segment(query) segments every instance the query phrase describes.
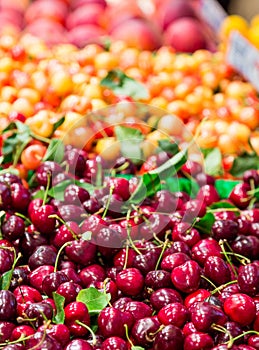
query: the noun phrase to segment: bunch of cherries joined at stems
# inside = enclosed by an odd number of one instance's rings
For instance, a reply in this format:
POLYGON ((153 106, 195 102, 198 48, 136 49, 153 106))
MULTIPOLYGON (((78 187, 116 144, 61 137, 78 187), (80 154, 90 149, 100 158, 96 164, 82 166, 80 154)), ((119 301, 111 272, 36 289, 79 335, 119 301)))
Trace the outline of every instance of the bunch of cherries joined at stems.
MULTIPOLYGON (((164 350, 207 350, 254 350, 259 349, 259 250, 259 211, 257 197, 259 182, 259 173, 255 170, 249 170, 244 173, 242 180, 233 187, 228 199, 220 199, 213 177, 205 174, 199 164, 189 160, 178 171, 178 177, 192 176, 200 188, 194 198, 182 190, 174 192, 161 188, 138 204, 130 202, 139 180, 136 175, 136 167, 129 159, 119 158, 113 167, 112 174, 117 176, 107 176, 101 169, 105 167, 100 156, 90 158, 86 152, 66 145, 63 161, 61 165, 53 160, 44 162, 33 172, 28 189, 18 176, 5 170, 0 175, 0 210, 1 229, 0 252, 0 349, 91 350, 137 350, 141 349, 164 350), (87 299, 82 296, 91 294, 99 297, 87 299)), ((159 154, 153 156, 157 166, 163 157, 159 154)))

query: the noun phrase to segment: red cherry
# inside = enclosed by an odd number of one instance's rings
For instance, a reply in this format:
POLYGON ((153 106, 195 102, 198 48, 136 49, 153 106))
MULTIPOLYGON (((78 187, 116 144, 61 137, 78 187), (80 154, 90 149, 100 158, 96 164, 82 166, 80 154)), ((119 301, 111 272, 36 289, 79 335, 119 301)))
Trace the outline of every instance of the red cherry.
POLYGON ((247 326, 252 323, 255 319, 256 315, 256 309, 255 304, 253 300, 250 296, 241 293, 237 293, 237 294, 230 295, 225 301, 223 307, 224 307, 224 311, 226 315, 230 317, 230 319, 238 323, 242 326, 247 326))

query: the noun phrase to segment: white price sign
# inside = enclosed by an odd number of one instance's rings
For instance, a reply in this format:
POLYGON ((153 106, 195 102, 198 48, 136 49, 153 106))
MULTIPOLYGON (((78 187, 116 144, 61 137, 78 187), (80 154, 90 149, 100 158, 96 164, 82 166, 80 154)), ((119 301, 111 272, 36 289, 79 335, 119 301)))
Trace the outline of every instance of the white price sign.
POLYGON ((227 15, 227 14, 221 5, 215 0, 200 0, 201 15, 204 21, 206 21, 211 27, 215 32, 218 32, 220 28, 222 22, 227 15))
POLYGON ((227 54, 227 63, 231 65, 234 68, 241 74, 249 81, 253 84, 255 88, 259 91, 259 51, 245 38, 238 32, 234 31, 231 35, 228 49, 227 54))

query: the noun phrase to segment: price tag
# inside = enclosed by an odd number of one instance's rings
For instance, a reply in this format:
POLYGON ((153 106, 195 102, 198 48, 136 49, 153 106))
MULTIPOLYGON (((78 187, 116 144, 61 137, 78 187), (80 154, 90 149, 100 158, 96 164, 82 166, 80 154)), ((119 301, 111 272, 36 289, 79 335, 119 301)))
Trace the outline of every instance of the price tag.
POLYGON ((220 28, 222 22, 227 15, 227 14, 220 4, 215 0, 200 0, 200 3, 201 15, 204 21, 208 23, 212 29, 216 32, 218 32, 220 28))
POLYGON ((244 37, 238 32, 234 31, 230 37, 229 45, 227 53, 227 63, 237 70, 245 78, 252 83, 255 88, 259 91, 259 51, 244 37))

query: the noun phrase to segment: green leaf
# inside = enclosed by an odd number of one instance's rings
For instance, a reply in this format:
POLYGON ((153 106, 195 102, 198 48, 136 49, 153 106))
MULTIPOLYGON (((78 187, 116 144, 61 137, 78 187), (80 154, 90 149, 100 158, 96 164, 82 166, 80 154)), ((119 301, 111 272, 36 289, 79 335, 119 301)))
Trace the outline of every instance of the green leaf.
POLYGON ((163 140, 159 140, 158 143, 159 147, 158 148, 158 152, 162 151, 161 150, 161 149, 166 152, 172 154, 170 155, 174 155, 176 154, 180 151, 178 146, 177 143, 173 142, 169 139, 161 139, 163 140))
POLYGON ((149 98, 149 93, 145 86, 133 79, 127 76, 125 73, 118 69, 114 69, 114 70, 109 71, 107 75, 101 80, 100 85, 108 88, 112 90, 117 95, 124 95, 129 96, 135 99, 136 100, 145 100, 149 98))
POLYGON ((82 239, 87 241, 91 240, 92 236, 92 232, 90 231, 86 231, 82 233, 81 237, 82 239))
POLYGON ((87 306, 90 316, 97 314, 107 306, 111 298, 111 296, 109 293, 101 292, 95 288, 94 287, 90 287, 86 289, 82 289, 78 294, 76 300, 82 302, 87 306))
POLYGON ((204 163, 205 171, 208 175, 217 176, 221 175, 223 174, 222 161, 222 156, 221 152, 219 148, 216 147, 208 150, 206 150, 205 154, 204 163))
POLYGON ((215 187, 221 199, 227 199, 229 196, 234 187, 241 181, 237 180, 233 180, 217 179, 215 183, 215 187))
POLYGON ((56 313, 52 320, 54 323, 59 324, 64 324, 65 316, 64 307, 65 301, 65 297, 55 292, 53 292, 53 298, 56 308, 56 313))
POLYGON ((249 152, 244 152, 243 154, 235 158, 231 170, 230 168, 230 172, 233 176, 238 177, 242 177, 243 173, 247 170, 252 169, 259 169, 259 157, 255 152, 247 153, 249 152))
POLYGON ((65 149, 64 145, 62 141, 57 139, 51 139, 50 143, 44 156, 43 161, 54 161, 58 163, 61 163, 64 157, 64 149, 65 149))
POLYGON ((215 221, 215 218, 213 214, 209 212, 207 212, 202 218, 198 218, 195 223, 194 226, 200 233, 207 234, 211 234, 211 229, 215 221))
POLYGON ((144 348, 139 346, 134 346, 134 344, 131 348, 131 350, 146 350, 144 348))
POLYGON ((186 155, 187 150, 182 150, 175 155, 163 164, 157 168, 146 173, 141 177, 139 183, 137 187, 129 199, 126 203, 133 204, 138 204, 147 197, 152 196, 159 190, 161 189, 161 181, 165 181, 169 177, 174 176, 177 172, 187 160, 186 155))
POLYGON ((65 116, 62 116, 58 121, 53 124, 53 133, 63 124, 65 120, 65 116))
POLYGON ((2 276, 0 278, 0 290, 8 290, 10 286, 13 273, 13 267, 12 269, 2 274, 2 276))
POLYGON ((216 202, 214 203, 209 206, 210 209, 222 209, 220 208, 227 209, 237 209, 235 205, 231 204, 231 203, 224 200, 220 200, 222 201, 216 202))
POLYGON ((168 177, 170 178, 166 179, 165 184, 163 184, 162 188, 174 193, 174 192, 181 191, 185 192, 193 198, 196 196, 200 188, 198 184, 194 179, 188 178, 168 177))
POLYGON ((116 137, 120 142, 121 153, 125 158, 129 158, 130 159, 136 164, 137 164, 143 161, 143 152, 141 148, 141 144, 144 139, 144 135, 142 134, 140 130, 131 128, 130 127, 120 126, 115 126, 114 130, 116 137))

